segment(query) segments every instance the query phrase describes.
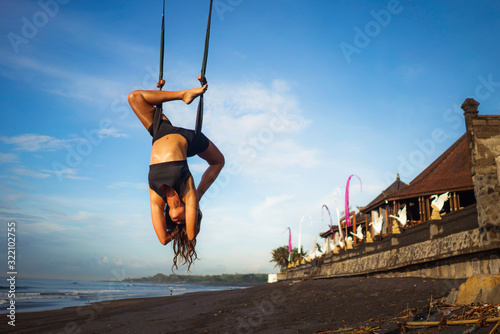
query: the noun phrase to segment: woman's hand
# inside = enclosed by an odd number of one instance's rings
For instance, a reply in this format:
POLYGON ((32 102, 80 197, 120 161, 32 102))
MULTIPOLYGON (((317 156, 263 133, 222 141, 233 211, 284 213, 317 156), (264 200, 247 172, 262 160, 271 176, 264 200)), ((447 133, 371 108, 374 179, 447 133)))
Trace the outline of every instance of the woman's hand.
POLYGON ((201 210, 198 209, 197 224, 196 222, 195 229, 195 236, 197 236, 199 234, 201 227, 202 214, 201 210))

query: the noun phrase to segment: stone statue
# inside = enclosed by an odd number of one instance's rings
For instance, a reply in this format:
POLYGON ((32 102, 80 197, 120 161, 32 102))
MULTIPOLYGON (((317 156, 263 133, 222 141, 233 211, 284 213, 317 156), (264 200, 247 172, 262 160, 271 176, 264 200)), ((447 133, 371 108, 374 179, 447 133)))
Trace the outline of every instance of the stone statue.
POLYGON ((398 221, 393 221, 392 230, 392 234, 400 234, 401 232, 399 228, 399 224, 398 221))
POLYGON ((367 231, 366 239, 366 243, 373 243, 373 241, 372 236, 370 231, 367 231))
POLYGON ((353 249, 353 238, 349 236, 349 237, 346 238, 347 249, 353 249))

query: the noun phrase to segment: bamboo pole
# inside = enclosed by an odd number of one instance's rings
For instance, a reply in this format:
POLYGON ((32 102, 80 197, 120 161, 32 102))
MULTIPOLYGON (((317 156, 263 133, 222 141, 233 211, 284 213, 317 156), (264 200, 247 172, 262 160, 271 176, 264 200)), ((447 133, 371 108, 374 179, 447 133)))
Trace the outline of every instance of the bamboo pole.
MULTIPOLYGON (((435 326, 443 324, 442 322, 438 321, 432 321, 428 322, 407 322, 403 325, 408 326, 435 326)), ((446 321, 445 324, 448 325, 459 325, 470 324, 474 324, 481 320, 482 319, 474 319, 470 320, 454 320, 446 321)), ((500 317, 496 317, 494 318, 484 319, 485 322, 496 322, 500 321, 500 317)))
POLYGON ((432 212, 430 205, 430 201, 428 196, 426 196, 425 199, 425 205, 426 217, 426 221, 430 220, 431 214, 431 210, 432 212))
MULTIPOLYGON (((356 215, 355 211, 352 212, 353 216, 353 220, 352 223, 353 229, 353 233, 354 233, 358 232, 356 230, 357 224, 356 219, 356 215)), ((353 245, 356 245, 357 244, 357 240, 358 238, 356 237, 354 238, 353 239, 353 245)))
POLYGON ((496 330, 499 326, 500 325, 500 321, 499 321, 490 332, 489 334, 494 334, 496 330))
POLYGON ((423 202, 422 197, 418 197, 419 209, 419 219, 421 222, 426 220, 425 219, 423 208, 423 202))

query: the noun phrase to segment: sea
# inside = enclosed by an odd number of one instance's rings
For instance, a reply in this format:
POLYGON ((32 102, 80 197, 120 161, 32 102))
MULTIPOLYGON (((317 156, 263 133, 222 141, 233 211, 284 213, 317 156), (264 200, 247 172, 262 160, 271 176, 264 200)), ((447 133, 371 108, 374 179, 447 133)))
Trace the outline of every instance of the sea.
MULTIPOLYGON (((126 282, 118 281, 92 281, 76 280, 44 279, 24 278, 16 277, 15 286, 15 312, 28 312, 60 309, 73 306, 81 306, 96 302, 111 300, 135 298, 167 296, 206 291, 214 291, 245 288, 241 286, 226 286, 216 285, 169 283, 171 284, 126 282)), ((0 314, 8 313, 12 295, 9 292, 12 288, 6 278, 0 278, 0 314)))

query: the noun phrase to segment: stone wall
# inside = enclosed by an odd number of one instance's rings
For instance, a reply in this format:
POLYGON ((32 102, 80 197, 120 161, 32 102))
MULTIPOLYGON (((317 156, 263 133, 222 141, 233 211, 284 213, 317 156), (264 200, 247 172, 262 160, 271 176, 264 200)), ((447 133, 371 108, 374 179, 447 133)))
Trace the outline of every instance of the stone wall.
POLYGON ((491 245, 500 243, 500 115, 478 115, 478 108, 479 103, 473 99, 466 99, 462 106, 465 118, 471 161, 471 173, 474 185, 474 189, 477 205, 479 229, 480 229, 480 241, 482 245, 491 245))
POLYGON ((500 259, 497 253, 498 249, 495 245, 482 245, 480 240, 481 235, 477 219, 477 211, 475 206, 471 206, 464 209, 445 215, 441 221, 431 221, 409 228, 399 235, 394 235, 372 244, 367 244, 353 250, 349 250, 341 254, 329 254, 318 260, 291 269, 287 272, 278 274, 278 280, 339 277, 359 275, 374 275, 449 278, 457 279, 466 278, 478 273, 491 274, 500 274, 500 259), (428 237, 422 239, 423 234, 428 237))

